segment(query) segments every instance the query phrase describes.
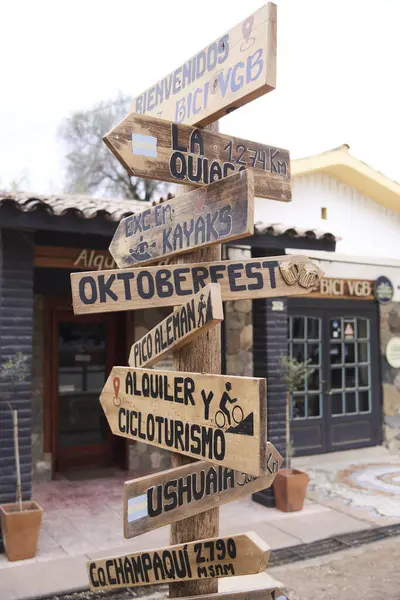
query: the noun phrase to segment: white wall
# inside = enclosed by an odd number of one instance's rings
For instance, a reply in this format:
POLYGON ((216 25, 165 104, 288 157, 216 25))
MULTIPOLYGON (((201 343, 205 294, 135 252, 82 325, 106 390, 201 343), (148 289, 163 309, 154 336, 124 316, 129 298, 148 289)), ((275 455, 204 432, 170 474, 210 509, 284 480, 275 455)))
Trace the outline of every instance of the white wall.
POLYGON ((327 174, 315 174, 292 179, 293 202, 286 203, 257 198, 255 204, 255 221, 262 221, 270 224, 283 223, 288 226, 323 230, 343 239, 336 244, 336 252, 348 255, 380 257, 400 259, 400 214, 389 210, 327 174), (327 207, 327 220, 321 219, 321 207, 327 207))

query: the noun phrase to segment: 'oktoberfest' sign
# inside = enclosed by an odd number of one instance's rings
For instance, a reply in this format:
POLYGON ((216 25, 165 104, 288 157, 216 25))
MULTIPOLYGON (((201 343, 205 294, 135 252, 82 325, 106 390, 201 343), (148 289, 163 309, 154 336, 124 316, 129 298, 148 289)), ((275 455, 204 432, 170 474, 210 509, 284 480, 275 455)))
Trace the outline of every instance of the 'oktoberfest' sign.
POLYGON ((304 256, 279 256, 244 260, 235 260, 182 265, 158 266, 136 269, 113 270, 71 273, 71 283, 74 314, 107 312, 164 306, 172 306, 184 303, 188 297, 196 294, 209 283, 220 283, 223 300, 250 299, 305 294, 311 292, 323 272, 304 256))

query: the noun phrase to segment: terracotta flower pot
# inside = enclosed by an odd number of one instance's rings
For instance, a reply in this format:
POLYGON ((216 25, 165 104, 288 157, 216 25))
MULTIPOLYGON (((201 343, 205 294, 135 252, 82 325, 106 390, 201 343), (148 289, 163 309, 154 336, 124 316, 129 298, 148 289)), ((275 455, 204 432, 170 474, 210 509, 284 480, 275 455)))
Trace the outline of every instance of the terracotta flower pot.
POLYGON ((309 480, 307 473, 293 469, 280 469, 275 478, 273 485, 276 507, 280 510, 286 512, 292 512, 302 510, 309 480))
POLYGON ((14 561, 27 559, 35 557, 43 510, 35 501, 22 502, 22 510, 20 512, 18 503, 13 503, 0 505, 1 527, 5 550, 6 555, 9 561, 14 561))

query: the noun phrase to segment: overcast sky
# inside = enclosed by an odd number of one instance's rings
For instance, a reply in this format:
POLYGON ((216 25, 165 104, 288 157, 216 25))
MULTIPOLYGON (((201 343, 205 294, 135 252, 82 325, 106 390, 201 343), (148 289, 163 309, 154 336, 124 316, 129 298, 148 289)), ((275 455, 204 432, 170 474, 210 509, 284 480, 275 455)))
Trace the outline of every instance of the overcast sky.
MULTIPOLYGON (((51 0, 0 0, 1 29, 0 44, 1 67, 0 122, 0 188, 27 174, 26 188, 37 193, 60 192, 63 186, 63 149, 57 137, 57 129, 64 118, 76 110, 90 109, 97 101, 111 99, 120 91, 135 97, 261 6, 262 0, 203 0, 196 2, 185 0, 70 0, 66 2, 51 0)), ((278 76, 277 89, 222 119, 220 128, 222 132, 289 149, 293 158, 314 154, 346 143, 350 144, 352 154, 394 179, 400 181, 400 34, 400 0, 278 0, 278 76)))

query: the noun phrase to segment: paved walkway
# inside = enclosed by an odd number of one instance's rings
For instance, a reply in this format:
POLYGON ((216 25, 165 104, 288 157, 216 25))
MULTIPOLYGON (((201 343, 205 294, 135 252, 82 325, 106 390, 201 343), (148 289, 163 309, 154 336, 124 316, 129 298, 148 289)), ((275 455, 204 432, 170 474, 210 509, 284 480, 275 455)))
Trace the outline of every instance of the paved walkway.
MULTIPOLYGON (((88 587, 85 563, 87 559, 159 547, 169 543, 169 527, 164 527, 130 540, 124 540, 122 526, 122 488, 128 473, 119 472, 108 478, 79 481, 64 480, 46 483, 35 487, 34 498, 45 508, 37 555, 34 559, 10 563, 4 555, 0 555, 0 600, 28 599, 88 587)), ((309 496, 302 511, 297 513, 283 513, 275 509, 268 509, 246 498, 221 507, 220 516, 220 533, 224 535, 254 530, 274 549, 310 542, 334 535, 400 521, 400 516, 394 508, 387 509, 387 499, 391 501, 390 506, 400 506, 397 494, 400 490, 400 456, 390 455, 383 447, 295 460, 294 466, 304 468, 311 476, 309 496)))

